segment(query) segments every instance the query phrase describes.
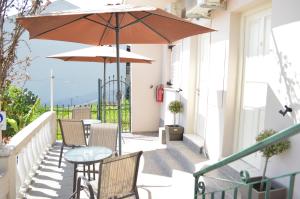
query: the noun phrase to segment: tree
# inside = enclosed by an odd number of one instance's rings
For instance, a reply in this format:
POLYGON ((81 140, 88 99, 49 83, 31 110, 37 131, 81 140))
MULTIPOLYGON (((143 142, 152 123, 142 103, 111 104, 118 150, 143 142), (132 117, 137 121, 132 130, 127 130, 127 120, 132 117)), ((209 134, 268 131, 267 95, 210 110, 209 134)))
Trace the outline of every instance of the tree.
POLYGON ((7 83, 19 81, 24 81, 28 78, 26 74, 26 70, 30 64, 31 60, 30 56, 25 56, 25 58, 19 59, 17 56, 17 48, 21 42, 25 42, 28 48, 29 48, 25 41, 21 39, 22 34, 23 34, 25 29, 20 26, 16 21, 16 16, 24 16, 37 14, 44 10, 46 6, 50 4, 49 0, 44 4, 42 0, 0 0, 0 94, 2 97, 7 83), (11 26, 10 30, 8 30, 7 26, 11 26), (13 16, 7 16, 13 14, 17 14, 13 16))
POLYGON ((175 127, 176 124, 176 114, 182 112, 183 110, 183 106, 181 102, 177 100, 173 100, 175 101, 171 101, 169 105, 169 107, 168 107, 170 112, 173 113, 173 121, 175 127))
MULTIPOLYGON (((261 151, 264 157, 265 157, 265 161, 264 168, 261 181, 259 190, 262 191, 264 190, 264 180, 266 177, 266 172, 268 164, 270 158, 274 156, 282 153, 286 151, 290 148, 290 141, 286 140, 284 140, 279 142, 268 146, 262 149, 261 151)), ((256 141, 258 142, 262 141, 271 136, 272 136, 277 133, 275 130, 271 129, 268 129, 263 131, 256 137, 256 141)))

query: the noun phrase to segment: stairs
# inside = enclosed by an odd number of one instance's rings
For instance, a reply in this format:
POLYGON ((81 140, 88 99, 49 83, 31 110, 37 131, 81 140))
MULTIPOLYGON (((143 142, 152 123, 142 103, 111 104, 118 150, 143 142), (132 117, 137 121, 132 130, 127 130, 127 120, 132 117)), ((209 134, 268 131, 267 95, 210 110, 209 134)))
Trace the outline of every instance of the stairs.
MULTIPOLYGON (((192 173, 198 171, 205 166, 207 166, 213 163, 205 157, 202 153, 204 143, 202 139, 196 135, 188 134, 184 134, 184 137, 183 141, 167 141, 165 149, 160 149, 156 150, 155 161, 159 163, 160 169, 168 176, 172 177, 174 181, 183 186, 182 179, 187 178, 191 184, 194 179, 192 173)), ((226 179, 231 180, 240 180, 239 175, 235 170, 228 166, 225 166, 212 172, 207 175, 208 176, 203 178, 206 184, 207 191, 212 191, 221 190, 225 188, 228 188, 234 184, 230 183, 213 179, 214 177, 226 179)), ((232 194, 227 193, 226 196, 228 198, 232 198, 232 194)), ((194 186, 192 183, 190 186, 193 188, 194 186)), ((193 190, 190 191, 193 192, 193 190)))

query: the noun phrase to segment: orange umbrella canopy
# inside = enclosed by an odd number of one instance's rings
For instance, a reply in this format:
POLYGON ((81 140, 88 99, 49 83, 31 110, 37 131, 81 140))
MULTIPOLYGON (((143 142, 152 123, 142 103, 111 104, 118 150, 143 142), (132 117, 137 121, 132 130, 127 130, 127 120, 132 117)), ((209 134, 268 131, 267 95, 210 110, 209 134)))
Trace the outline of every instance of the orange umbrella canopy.
POLYGON ((190 22, 160 9, 152 7, 144 7, 128 5, 110 5, 94 11, 74 11, 58 12, 42 15, 16 18, 19 23, 28 30, 31 38, 75 42, 94 45, 103 45, 120 43, 121 44, 151 44, 158 44, 171 43, 186 37, 213 31, 213 30, 190 22), (116 41, 116 29, 119 29, 119 42, 116 41), (119 23, 117 25, 115 15, 118 15, 119 19, 119 23))
MULTIPOLYGON (((94 62, 100 62, 113 63, 117 62, 116 55, 116 49, 112 47, 102 46, 93 46, 95 47, 90 47, 82 49, 67 52, 59 54, 49 56, 46 58, 53 58, 60 59, 66 61, 73 61, 94 62)), ((153 60, 144 56, 140 55, 120 49, 120 62, 127 63, 125 62, 136 63, 147 63, 151 64, 153 60)))

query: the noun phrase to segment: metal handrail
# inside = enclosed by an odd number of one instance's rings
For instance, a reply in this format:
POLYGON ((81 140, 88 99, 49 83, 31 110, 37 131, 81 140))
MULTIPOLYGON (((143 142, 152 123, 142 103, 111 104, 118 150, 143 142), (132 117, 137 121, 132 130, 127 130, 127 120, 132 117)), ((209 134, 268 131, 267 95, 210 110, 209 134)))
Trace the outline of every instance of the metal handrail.
POLYGON ((216 163, 205 168, 200 170, 200 171, 194 173, 193 175, 195 179, 195 193, 194 191, 195 198, 197 198, 198 192, 198 182, 200 177, 209 172, 217 169, 242 158, 258 151, 268 146, 295 135, 299 133, 300 133, 300 124, 296 124, 273 135, 269 137, 264 140, 257 143, 237 153, 231 155, 216 163))

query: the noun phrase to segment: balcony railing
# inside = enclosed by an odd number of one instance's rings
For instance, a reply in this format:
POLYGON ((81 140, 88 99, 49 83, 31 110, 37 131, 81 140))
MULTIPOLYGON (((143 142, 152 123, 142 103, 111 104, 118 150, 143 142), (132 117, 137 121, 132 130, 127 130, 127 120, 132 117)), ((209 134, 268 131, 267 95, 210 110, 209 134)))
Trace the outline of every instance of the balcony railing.
POLYGON ((55 112, 46 112, 19 132, 11 139, 10 143, 0 150, 0 185, 2 184, 6 186, 0 186, 0 199, 10 199, 23 198, 24 194, 26 191, 31 181, 31 180, 48 150, 56 140, 56 116, 55 112))
MULTIPOLYGON (((194 196, 195 199, 200 198, 204 199, 207 198, 214 198, 218 193, 222 199, 225 198, 226 193, 232 194, 234 199, 238 198, 238 191, 246 187, 248 194, 248 199, 252 199, 252 189, 253 185, 258 183, 261 181, 255 182, 247 183, 249 176, 248 172, 244 171, 240 172, 242 180, 241 182, 236 182, 223 179, 216 179, 221 180, 227 181, 236 185, 227 189, 209 192, 206 191, 205 184, 201 178, 206 174, 219 168, 229 164, 244 157, 254 153, 268 146, 295 135, 300 133, 300 124, 295 125, 291 127, 281 131, 270 137, 260 142, 259 142, 252 146, 230 156, 224 159, 193 174, 195 179, 194 196)), ((300 172, 295 172, 272 178, 267 178, 262 181, 266 184, 266 189, 264 197, 265 199, 269 199, 271 187, 271 181, 276 179, 289 178, 288 193, 288 199, 293 199, 293 194, 294 188, 295 176, 300 173, 300 172)))

